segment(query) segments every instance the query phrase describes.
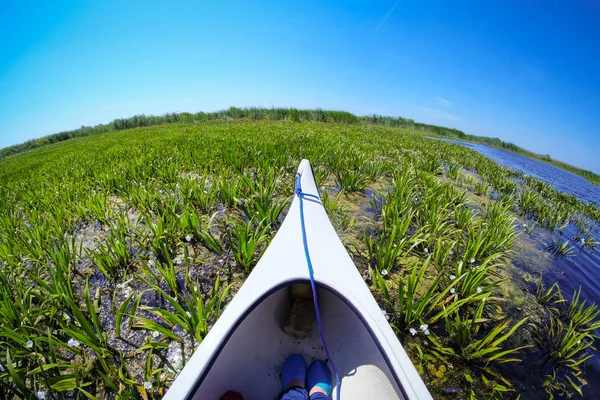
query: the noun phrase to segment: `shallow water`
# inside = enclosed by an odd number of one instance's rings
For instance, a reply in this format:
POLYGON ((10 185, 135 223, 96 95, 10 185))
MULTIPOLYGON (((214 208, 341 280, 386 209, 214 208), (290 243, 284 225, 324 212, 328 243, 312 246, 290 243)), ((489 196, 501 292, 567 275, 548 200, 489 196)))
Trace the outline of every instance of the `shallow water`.
MULTIPOLYGON (((537 261, 536 265, 532 265, 520 259, 518 253, 513 256, 514 265, 538 278, 540 270, 544 270, 544 280, 546 287, 558 281, 565 297, 570 300, 574 291, 581 287, 581 296, 589 302, 600 303, 600 245, 594 253, 588 249, 582 250, 578 242, 573 239, 572 243, 576 254, 572 257, 555 260, 550 256, 547 261, 537 261)), ((500 164, 538 178, 552 185, 557 189, 566 193, 571 194, 583 201, 600 205, 600 187, 592 184, 583 178, 577 175, 545 163, 510 152, 484 145, 468 143, 447 139, 441 139, 446 141, 469 147, 500 164)), ((589 361, 585 377, 589 382, 583 389, 585 399, 600 399, 600 352, 596 352, 596 356, 589 361)), ((551 242, 551 236, 537 227, 538 232, 532 236, 536 246, 540 251, 545 251, 545 243, 551 242)), ((530 393, 523 393, 527 398, 545 397, 544 391, 538 390, 537 394, 533 389, 530 393)), ((576 233, 576 229, 569 227, 563 231, 563 237, 573 238, 576 233)), ((595 240, 600 242, 600 234, 597 230, 594 234, 595 240)))
POLYGON ((492 147, 484 145, 462 142, 449 139, 440 139, 442 140, 458 144, 475 150, 485 156, 492 159, 501 164, 535 177, 552 185, 557 189, 566 193, 571 194, 584 201, 594 203, 600 205, 600 187, 589 182, 580 176, 546 163, 517 154, 492 147))

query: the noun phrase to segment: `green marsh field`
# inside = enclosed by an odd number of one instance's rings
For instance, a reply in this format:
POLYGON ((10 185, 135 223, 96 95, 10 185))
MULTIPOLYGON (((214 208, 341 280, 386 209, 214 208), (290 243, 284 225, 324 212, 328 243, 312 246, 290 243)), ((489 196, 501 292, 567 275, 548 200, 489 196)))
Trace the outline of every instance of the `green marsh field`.
POLYGON ((425 137, 432 132, 346 120, 342 112, 337 123, 304 121, 292 117, 277 121, 251 118, 167 124, 129 128, 124 119, 119 129, 66 140, 5 157, 0 164, 0 398, 93 399, 160 399, 245 279, 281 224, 292 198, 295 172, 302 157, 310 160, 330 219, 434 398, 488 399, 519 398, 519 384, 510 373, 532 354, 543 354, 547 360, 536 373, 548 399, 585 393, 585 365, 593 354, 599 310, 570 293, 564 295, 557 284, 545 288, 540 280, 536 290, 523 294, 512 274, 518 274, 508 259, 518 241, 536 228, 556 237, 550 248, 554 257, 568 256, 575 250, 558 234, 568 225, 576 226, 584 248, 592 251, 597 244, 591 234, 600 221, 600 209, 557 191, 546 183, 503 167, 469 149, 425 137), (528 307, 516 306, 516 291, 527 297, 528 307))

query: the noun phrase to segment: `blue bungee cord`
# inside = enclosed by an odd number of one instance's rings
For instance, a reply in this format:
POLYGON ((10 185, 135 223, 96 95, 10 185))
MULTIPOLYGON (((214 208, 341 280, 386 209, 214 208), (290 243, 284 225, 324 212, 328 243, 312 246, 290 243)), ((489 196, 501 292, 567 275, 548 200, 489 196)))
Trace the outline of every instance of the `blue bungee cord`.
POLYGON ((312 198, 319 202, 322 205, 318 196, 303 192, 301 185, 301 174, 297 172, 296 177, 295 193, 298 197, 300 206, 300 216, 302 236, 305 255, 308 268, 310 282, 312 289, 314 305, 321 339, 326 355, 335 374, 337 390, 336 393, 336 399, 340 400, 340 392, 341 386, 340 377, 326 343, 323 327, 321 319, 317 296, 316 285, 314 278, 314 272, 308 248, 304 217, 303 202, 304 197, 312 198))

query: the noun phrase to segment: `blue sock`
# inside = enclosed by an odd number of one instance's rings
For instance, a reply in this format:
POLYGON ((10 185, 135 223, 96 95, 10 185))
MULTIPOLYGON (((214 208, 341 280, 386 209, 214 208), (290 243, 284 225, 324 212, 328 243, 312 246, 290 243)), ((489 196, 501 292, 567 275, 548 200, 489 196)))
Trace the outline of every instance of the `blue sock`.
POLYGON ((296 354, 292 354, 285 361, 283 366, 281 375, 283 388, 287 388, 290 382, 297 379, 304 383, 306 378, 306 364, 304 359, 302 355, 296 354))
POLYGON ((332 390, 332 380, 331 373, 327 365, 321 360, 314 360, 310 365, 308 369, 307 378, 307 389, 310 391, 315 385, 321 388, 326 391, 327 396, 331 396, 332 390))

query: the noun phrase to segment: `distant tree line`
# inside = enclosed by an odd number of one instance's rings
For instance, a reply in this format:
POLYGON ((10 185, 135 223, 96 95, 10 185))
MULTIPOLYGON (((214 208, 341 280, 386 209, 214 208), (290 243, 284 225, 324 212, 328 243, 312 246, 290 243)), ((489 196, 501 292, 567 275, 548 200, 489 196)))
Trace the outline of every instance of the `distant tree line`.
POLYGON ((600 185, 600 176, 590 171, 584 170, 563 162, 554 160, 548 155, 533 153, 510 142, 505 142, 500 139, 466 134, 461 130, 416 122, 410 118, 383 116, 375 114, 366 116, 356 116, 350 112, 318 109, 310 110, 291 108, 267 108, 249 107, 245 108, 229 107, 231 108, 214 112, 180 113, 168 113, 159 116, 153 115, 138 115, 128 118, 116 119, 109 123, 92 126, 83 126, 78 129, 61 132, 0 149, 0 160, 8 156, 69 139, 107 132, 156 125, 176 123, 190 123, 223 120, 245 119, 256 120, 286 120, 298 122, 309 121, 350 124, 365 123, 393 127, 399 127, 422 131, 434 135, 459 140, 479 143, 514 152, 552 164, 581 176, 593 183, 600 185))

